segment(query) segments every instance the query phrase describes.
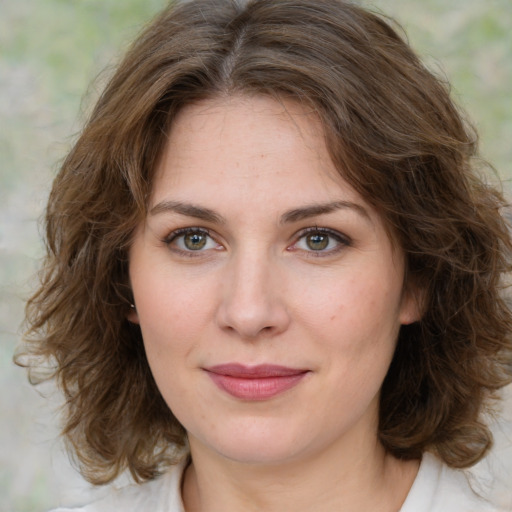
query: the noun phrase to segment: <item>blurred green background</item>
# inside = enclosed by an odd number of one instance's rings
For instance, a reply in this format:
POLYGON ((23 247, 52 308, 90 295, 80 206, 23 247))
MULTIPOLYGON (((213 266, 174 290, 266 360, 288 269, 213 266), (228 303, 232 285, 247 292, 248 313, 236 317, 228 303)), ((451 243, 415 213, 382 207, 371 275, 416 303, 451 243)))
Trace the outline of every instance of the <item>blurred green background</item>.
MULTIPOLYGON (((0 512, 23 512, 42 511, 62 503, 70 504, 88 500, 89 489, 71 468, 56 437, 57 431, 56 399, 52 399, 53 409, 26 383, 25 372, 12 364, 12 354, 18 339, 24 299, 29 293, 42 249, 37 225, 53 175, 73 140, 87 112, 123 50, 138 31, 167 2, 163 0, 0 0, 0 386, 0 512)), ((451 79, 455 100, 466 109, 480 131, 482 153, 506 180, 512 176, 512 0, 367 0, 362 2, 397 18, 406 30, 411 43, 432 69, 451 79)))

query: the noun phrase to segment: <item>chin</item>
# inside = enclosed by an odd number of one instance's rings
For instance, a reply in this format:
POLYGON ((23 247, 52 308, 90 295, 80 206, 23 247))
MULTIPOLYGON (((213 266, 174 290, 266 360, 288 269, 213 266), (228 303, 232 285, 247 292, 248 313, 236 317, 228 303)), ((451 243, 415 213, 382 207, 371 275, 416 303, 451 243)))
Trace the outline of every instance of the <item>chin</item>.
POLYGON ((254 425, 251 427, 239 427, 236 432, 229 432, 215 438, 199 439, 190 436, 190 442, 193 453, 195 443, 207 446, 223 458, 244 464, 254 464, 275 465, 292 460, 302 452, 301 446, 288 428, 278 430, 267 427, 254 425), (283 435, 275 434, 282 431, 283 435))
POLYGON ((231 446, 224 449, 219 449, 217 453, 227 459, 241 464, 254 465, 263 465, 268 466, 284 464, 293 461, 299 454, 297 447, 283 446, 262 445, 259 441, 258 443, 244 443, 240 446, 231 446))

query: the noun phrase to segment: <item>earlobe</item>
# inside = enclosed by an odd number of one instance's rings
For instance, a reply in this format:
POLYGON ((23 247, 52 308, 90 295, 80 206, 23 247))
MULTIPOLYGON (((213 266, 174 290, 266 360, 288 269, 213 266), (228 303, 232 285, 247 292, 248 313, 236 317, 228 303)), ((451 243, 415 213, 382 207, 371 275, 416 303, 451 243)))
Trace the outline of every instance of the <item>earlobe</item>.
POLYGON ((413 288, 405 291, 402 300, 400 315, 399 320, 402 325, 408 325, 420 321, 424 312, 424 295, 423 290, 413 287, 413 288))
POLYGON ((139 324, 139 319, 137 311, 135 306, 132 302, 132 304, 130 304, 130 309, 127 314, 126 317, 128 321, 135 324, 139 324))

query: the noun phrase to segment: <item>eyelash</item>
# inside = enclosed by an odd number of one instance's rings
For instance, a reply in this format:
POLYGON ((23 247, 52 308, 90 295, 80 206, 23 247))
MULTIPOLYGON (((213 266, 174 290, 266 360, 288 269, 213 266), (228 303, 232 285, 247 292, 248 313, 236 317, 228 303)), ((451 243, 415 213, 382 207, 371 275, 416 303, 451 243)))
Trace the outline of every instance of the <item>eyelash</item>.
POLYGON ((315 227, 306 228, 298 233, 296 240, 288 250, 301 250, 296 247, 300 241, 309 235, 314 234, 325 235, 336 241, 338 245, 334 248, 329 250, 304 250, 304 252, 309 257, 327 257, 337 253, 345 248, 352 245, 352 240, 347 236, 337 231, 328 228, 324 228, 315 226, 315 227))
POLYGON ((185 250, 175 246, 171 248, 171 245, 181 237, 192 234, 196 234, 203 235, 214 241, 218 245, 211 233, 208 229, 199 227, 190 227, 188 228, 181 228, 174 231, 167 236, 163 239, 163 243, 169 247, 175 252, 187 257, 199 257, 203 251, 199 250, 196 251, 192 250, 185 250))
MULTIPOLYGON (((350 238, 336 231, 327 228, 323 228, 315 226, 301 230, 296 236, 296 241, 286 249, 290 251, 301 250, 309 257, 326 257, 337 253, 345 247, 351 246, 352 242, 350 238), (338 245, 335 248, 327 250, 303 250, 297 247, 300 241, 306 237, 313 234, 324 235, 336 241, 338 245)), ((200 250, 185 250, 176 246, 172 247, 170 246, 181 237, 192 234, 199 234, 207 237, 212 241, 219 245, 208 229, 200 227, 191 227, 187 228, 181 228, 174 231, 162 240, 164 244, 170 247, 173 251, 178 253, 187 257, 200 257, 204 251, 200 250)))

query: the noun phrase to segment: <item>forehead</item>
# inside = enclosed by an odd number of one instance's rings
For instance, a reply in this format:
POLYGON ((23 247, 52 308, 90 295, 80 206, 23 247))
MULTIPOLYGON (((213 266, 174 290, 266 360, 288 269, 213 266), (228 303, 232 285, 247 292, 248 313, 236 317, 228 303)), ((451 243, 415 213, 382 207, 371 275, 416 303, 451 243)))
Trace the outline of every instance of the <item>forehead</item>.
POLYGON ((265 96, 248 97, 242 96, 206 100, 186 107, 180 111, 172 124, 168 138, 154 176, 152 204, 163 194, 179 194, 188 187, 194 188, 196 196, 211 197, 211 192, 236 188, 243 190, 250 186, 253 193, 261 189, 276 191, 276 187, 284 196, 292 195, 300 202, 301 197, 321 194, 326 199, 343 191, 354 198, 357 194, 341 177, 331 160, 325 142, 323 126, 318 116, 312 109, 291 100, 278 100, 265 96))

